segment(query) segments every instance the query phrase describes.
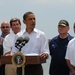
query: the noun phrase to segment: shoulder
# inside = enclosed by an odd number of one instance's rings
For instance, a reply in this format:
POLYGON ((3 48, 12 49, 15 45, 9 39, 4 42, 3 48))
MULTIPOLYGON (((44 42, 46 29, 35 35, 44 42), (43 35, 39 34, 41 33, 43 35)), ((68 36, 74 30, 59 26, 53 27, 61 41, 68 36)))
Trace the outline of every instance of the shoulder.
POLYGON ((68 39, 70 40, 74 38, 74 37, 69 34, 68 39))
POLYGON ((47 38, 46 34, 42 31, 38 29, 34 29, 34 31, 38 37, 42 40, 47 40, 47 38))
POLYGON ((68 44, 71 45, 75 43, 75 38, 74 38, 70 40, 68 44))
POLYGON ((50 40, 50 44, 55 43, 59 41, 58 39, 59 35, 58 35, 54 37, 50 40))
POLYGON ((54 41, 58 39, 58 36, 56 36, 52 38, 51 41, 54 41))
POLYGON ((5 39, 11 39, 15 37, 15 34, 12 32, 6 36, 5 39))
POLYGON ((25 31, 26 30, 22 30, 15 35, 19 37, 22 36, 25 31))
POLYGON ((46 34, 41 30, 35 28, 34 31, 39 34, 44 35, 46 34))
POLYGON ((7 34, 9 35, 6 35, 5 39, 9 37, 10 37, 11 34, 7 34))

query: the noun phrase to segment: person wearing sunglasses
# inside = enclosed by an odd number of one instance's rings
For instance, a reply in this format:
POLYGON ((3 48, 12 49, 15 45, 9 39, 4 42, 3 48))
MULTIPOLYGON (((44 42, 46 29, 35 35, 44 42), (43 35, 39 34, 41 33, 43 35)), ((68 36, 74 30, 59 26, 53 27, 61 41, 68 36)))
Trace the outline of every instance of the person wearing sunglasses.
MULTIPOLYGON (((0 26, 1 30, 1 32, 2 32, 0 37, 3 39, 6 38, 4 37, 10 33, 10 25, 7 21, 3 21, 1 24, 1 28, 0 26)), ((5 65, 1 65, 1 69, 0 67, 1 71, 0 69, 1 75, 5 75, 5 65)), ((0 54, 3 55, 3 42, 2 44, 0 43, 1 44, 0 47, 0 54)), ((0 42, 1 42, 1 41, 0 40, 0 42)))
POLYGON ((1 23, 1 33, 2 31, 1 37, 4 38, 6 38, 4 37, 10 33, 10 24, 6 21, 5 21, 1 23))

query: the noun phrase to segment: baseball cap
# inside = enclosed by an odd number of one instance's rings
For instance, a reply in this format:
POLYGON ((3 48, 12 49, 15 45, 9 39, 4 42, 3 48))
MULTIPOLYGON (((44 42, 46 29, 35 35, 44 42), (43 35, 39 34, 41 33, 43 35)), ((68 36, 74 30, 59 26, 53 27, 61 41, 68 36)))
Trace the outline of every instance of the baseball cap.
POLYGON ((69 26, 69 23, 65 20, 60 20, 58 24, 58 25, 65 26, 69 26))

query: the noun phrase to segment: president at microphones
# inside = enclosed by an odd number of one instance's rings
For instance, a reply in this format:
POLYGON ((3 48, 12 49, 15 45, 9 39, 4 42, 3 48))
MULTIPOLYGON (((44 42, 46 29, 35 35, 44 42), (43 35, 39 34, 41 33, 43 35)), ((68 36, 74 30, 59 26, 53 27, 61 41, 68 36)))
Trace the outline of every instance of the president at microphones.
MULTIPOLYGON (((30 54, 31 55, 32 54, 33 55, 34 53, 34 57, 36 55, 40 57, 40 59, 47 59, 49 55, 49 51, 48 40, 46 37, 45 33, 44 32, 40 30, 35 28, 36 24, 36 20, 35 16, 33 12, 26 12, 23 16, 23 22, 26 26, 27 27, 23 30, 25 31, 20 32, 17 34, 16 35, 13 47, 12 48, 11 53, 12 55, 20 51, 22 53, 25 55, 30 54), (19 37, 22 37, 24 39, 20 42, 17 41, 17 40, 19 37), (17 45, 17 42, 19 43, 17 45), (16 45, 18 46, 15 46, 16 45)), ((40 64, 30 65, 25 65, 25 69, 24 72, 25 70, 25 75, 43 75, 43 68, 41 64, 40 62, 40 64)), ((21 75, 19 71, 18 72, 17 71, 18 75, 21 75)))

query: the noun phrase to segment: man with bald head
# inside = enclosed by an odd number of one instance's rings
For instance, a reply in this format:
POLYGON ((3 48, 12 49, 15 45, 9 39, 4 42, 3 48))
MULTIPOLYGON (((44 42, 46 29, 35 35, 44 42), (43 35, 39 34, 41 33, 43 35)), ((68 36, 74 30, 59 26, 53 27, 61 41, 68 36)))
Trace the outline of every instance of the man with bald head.
POLYGON ((1 33, 2 31, 1 37, 4 38, 5 38, 6 35, 10 33, 10 26, 8 22, 6 21, 5 21, 1 23, 1 33))
MULTIPOLYGON (((0 37, 3 39, 4 38, 6 38, 4 37, 10 33, 10 25, 7 21, 3 21, 1 24, 1 32, 2 32, 0 37)), ((3 66, 0 66, 0 75, 5 75, 5 65, 1 65, 3 66)), ((2 56, 3 54, 3 43, 2 41, 0 48, 1 46, 0 53, 2 56)), ((1 39, 0 41, 1 43, 1 39)))

